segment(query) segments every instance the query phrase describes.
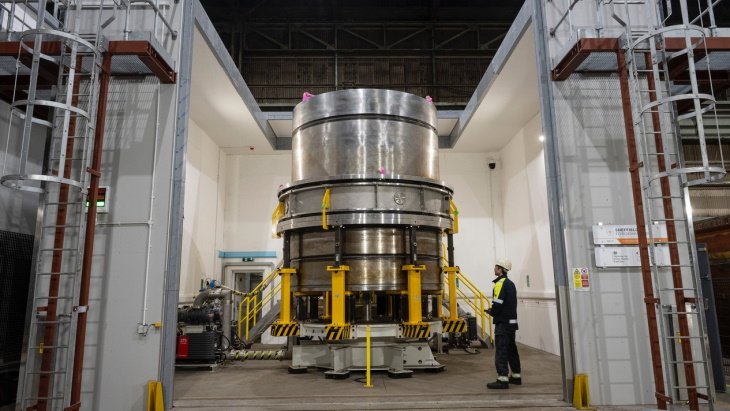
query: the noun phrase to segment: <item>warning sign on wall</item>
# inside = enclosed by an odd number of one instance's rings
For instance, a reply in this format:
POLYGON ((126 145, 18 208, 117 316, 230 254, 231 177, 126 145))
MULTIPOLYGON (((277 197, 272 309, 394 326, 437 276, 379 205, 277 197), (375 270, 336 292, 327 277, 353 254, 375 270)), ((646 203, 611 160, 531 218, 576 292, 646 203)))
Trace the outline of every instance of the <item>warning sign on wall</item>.
POLYGON ((574 268, 573 273, 573 284, 576 291, 590 291, 590 273, 588 268, 583 267, 581 268, 574 268))

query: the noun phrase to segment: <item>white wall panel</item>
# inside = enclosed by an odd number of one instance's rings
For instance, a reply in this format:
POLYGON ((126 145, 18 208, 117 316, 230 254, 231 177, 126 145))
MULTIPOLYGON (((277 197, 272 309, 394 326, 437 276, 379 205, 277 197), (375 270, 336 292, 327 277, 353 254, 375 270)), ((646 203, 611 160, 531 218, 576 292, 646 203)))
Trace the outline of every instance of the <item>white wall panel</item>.
POLYGON ((183 226, 183 241, 180 286, 180 301, 190 301, 197 293, 200 287, 200 280, 206 278, 220 279, 221 264, 217 254, 223 245, 223 237, 222 226, 225 204, 222 200, 225 192, 225 154, 215 143, 208 134, 191 119, 189 123, 186 175, 185 214, 183 226))
POLYGON ((538 114, 520 130, 500 152, 500 162, 502 169, 501 190, 498 197, 503 209, 505 256, 513 262, 513 269, 509 276, 516 284, 520 300, 518 306, 518 318, 521 330, 517 333, 517 340, 522 343, 555 354, 559 354, 559 347, 555 298, 555 289, 547 198, 543 145, 539 138, 542 133, 540 118, 538 114))

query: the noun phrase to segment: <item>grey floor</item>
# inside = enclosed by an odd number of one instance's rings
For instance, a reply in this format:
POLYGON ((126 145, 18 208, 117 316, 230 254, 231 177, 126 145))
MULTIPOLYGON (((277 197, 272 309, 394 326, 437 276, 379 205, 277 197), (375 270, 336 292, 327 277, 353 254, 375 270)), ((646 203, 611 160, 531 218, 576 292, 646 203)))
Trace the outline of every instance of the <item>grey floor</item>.
MULTIPOLYGON (((493 349, 484 349, 474 356, 459 350, 437 356, 437 360, 446 366, 446 371, 435 375, 417 371, 411 379, 390 379, 384 374, 374 374, 372 380, 374 388, 366 388, 355 379, 363 375, 357 374, 346 380, 326 380, 322 372, 314 370, 302 375, 292 375, 287 373, 288 361, 258 361, 240 362, 219 367, 214 371, 178 370, 175 380, 174 405, 176 409, 258 410, 346 410, 363 409, 374 410, 397 409, 507 409, 514 411, 545 409, 551 411, 575 410, 561 400, 560 365, 559 357, 521 345, 524 384, 505 391, 487 391, 485 383, 494 380, 493 349)), ((716 410, 730 410, 730 394, 719 394, 716 410)), ((599 407, 600 410, 622 411, 627 410, 637 411, 651 409, 645 406, 630 407, 599 407)))
POLYGON ((437 360, 446 366, 446 371, 436 374, 417 372, 410 379, 390 379, 384 374, 373 374, 373 388, 365 388, 363 383, 355 381, 360 375, 354 375, 348 380, 327 380, 321 371, 311 370, 305 375, 291 375, 287 373, 288 362, 252 361, 220 367, 214 371, 178 370, 175 381, 175 407, 182 409, 285 409, 440 409, 493 408, 570 410, 561 400, 560 363, 559 357, 521 345, 520 350, 523 364, 524 386, 515 386, 507 391, 487 391, 484 384, 495 379, 493 360, 494 349, 484 349, 474 356, 461 351, 453 351, 449 354, 438 355, 437 360))

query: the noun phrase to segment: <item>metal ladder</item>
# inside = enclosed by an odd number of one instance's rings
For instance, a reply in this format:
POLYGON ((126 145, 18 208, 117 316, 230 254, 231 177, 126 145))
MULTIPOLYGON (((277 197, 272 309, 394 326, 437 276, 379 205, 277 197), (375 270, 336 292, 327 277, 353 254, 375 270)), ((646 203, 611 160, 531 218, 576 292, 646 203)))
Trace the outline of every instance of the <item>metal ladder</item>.
POLYGON ((47 1, 41 0, 37 2, 36 26, 21 33, 14 94, 8 131, 9 140, 14 137, 14 121, 20 124, 18 162, 16 170, 3 169, 2 184, 8 187, 41 194, 36 235, 36 260, 31 281, 32 298, 28 339, 18 404, 22 409, 63 410, 70 406, 77 314, 88 308, 79 306, 79 284, 85 238, 88 171, 97 106, 101 31, 88 35, 79 34, 81 1, 64 2, 66 8, 58 14, 59 2, 53 2, 54 16, 61 15, 67 17, 59 29, 46 27, 47 1), (28 154, 46 139, 46 162, 42 170, 34 170, 28 154), (31 75, 26 92, 18 80, 29 68, 31 75), (41 81, 47 85, 39 87, 41 81))
POLYGON ((630 125, 626 127, 644 287, 657 398, 659 408, 699 410, 701 404, 712 411, 714 400, 712 377, 709 364, 704 302, 701 294, 688 186, 721 180, 725 175, 724 165, 714 168, 708 161, 703 114, 713 110, 715 102, 711 91, 702 93, 698 86, 695 50, 702 45, 709 30, 691 24, 685 0, 679 1, 682 25, 665 26, 670 10, 665 9, 662 2, 647 0, 643 5, 646 16, 656 16, 658 24, 641 27, 641 32, 632 27, 628 3, 624 3, 625 53, 619 53, 619 69, 624 97, 629 97, 629 101, 624 101, 625 116, 630 105, 630 125), (693 118, 702 151, 702 166, 684 167, 678 121, 693 118), (678 67, 688 72, 689 93, 678 93, 672 87, 670 70, 678 67), (665 48, 668 33, 682 38, 685 49, 671 52, 665 48), (681 102, 691 105, 690 112, 677 114, 677 104, 681 102))

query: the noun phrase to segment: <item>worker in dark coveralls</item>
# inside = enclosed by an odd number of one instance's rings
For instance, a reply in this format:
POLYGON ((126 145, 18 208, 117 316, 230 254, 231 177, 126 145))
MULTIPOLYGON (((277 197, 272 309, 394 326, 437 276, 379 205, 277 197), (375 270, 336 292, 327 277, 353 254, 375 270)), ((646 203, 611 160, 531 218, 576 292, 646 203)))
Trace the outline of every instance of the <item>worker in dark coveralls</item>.
POLYGON ((495 342, 496 347, 495 360, 497 375, 497 381, 486 384, 488 389, 508 389, 510 384, 521 385, 521 367, 515 339, 518 328, 517 317, 517 296, 515 284, 506 276, 512 267, 511 261, 504 259, 498 259, 495 265, 494 272, 497 278, 494 280, 493 297, 491 309, 485 310, 493 318, 495 342))

